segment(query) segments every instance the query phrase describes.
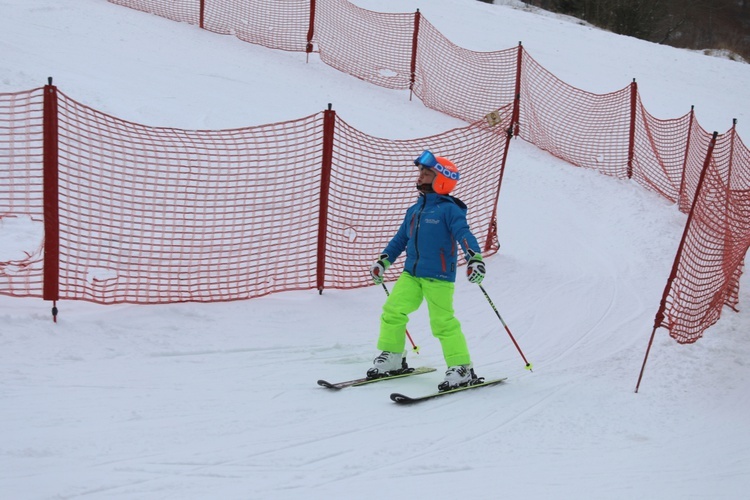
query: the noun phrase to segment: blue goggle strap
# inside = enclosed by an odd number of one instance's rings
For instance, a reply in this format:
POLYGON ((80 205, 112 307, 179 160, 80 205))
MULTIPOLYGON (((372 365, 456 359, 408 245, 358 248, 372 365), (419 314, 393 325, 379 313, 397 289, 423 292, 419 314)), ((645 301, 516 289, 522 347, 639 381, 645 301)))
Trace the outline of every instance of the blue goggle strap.
POLYGON ((449 170, 439 163, 433 153, 426 149, 418 158, 413 161, 415 165, 424 167, 430 169, 434 169, 449 179, 459 180, 459 172, 454 172, 449 170))
POLYGON ((425 150, 421 155, 414 160, 414 164, 418 166, 423 166, 427 168, 433 168, 437 163, 436 157, 429 150, 425 150))

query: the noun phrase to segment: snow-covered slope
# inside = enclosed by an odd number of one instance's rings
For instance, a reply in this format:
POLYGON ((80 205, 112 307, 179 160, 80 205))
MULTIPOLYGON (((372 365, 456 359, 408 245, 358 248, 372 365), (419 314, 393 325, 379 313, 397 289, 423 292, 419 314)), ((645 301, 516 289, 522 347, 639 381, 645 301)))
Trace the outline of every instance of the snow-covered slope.
MULTIPOLYGON (((284 293, 245 302, 159 306, 108 306, 62 301, 58 324, 51 323, 48 302, 0 296, 0 498, 221 498, 226 499, 393 498, 724 499, 743 498, 750 483, 749 315, 729 312, 696 344, 682 347, 658 330, 639 395, 633 390, 685 218, 674 206, 634 185, 571 167, 520 141, 513 141, 499 204, 500 253, 487 260, 486 288, 535 371, 529 372, 480 290, 459 276, 455 303, 480 376, 509 376, 507 384, 444 398, 415 407, 399 407, 389 401, 389 392, 416 394, 432 391, 441 379, 443 359, 423 309, 415 314, 408 328, 422 350, 410 363, 440 368, 437 373, 332 393, 314 385, 318 378, 338 380, 362 375, 373 357, 384 290, 374 286, 362 290, 284 293)), ((287 120, 315 113, 331 102, 348 123, 368 133, 391 138, 416 138, 463 125, 395 92, 377 88, 328 68, 314 57, 273 51, 97 0, 0 0, 0 93, 43 86, 48 75, 70 97, 118 117, 146 124, 196 129, 236 127, 287 120)), ((613 92, 637 77, 647 110, 664 119, 683 115, 693 103, 703 127, 723 131, 748 112, 749 66, 612 35, 559 18, 470 0, 398 1, 358 0, 356 4, 375 11, 420 11, 455 43, 473 50, 500 50, 522 41, 534 58, 565 81, 590 92, 613 92)), ((0 253, 29 240, 34 231, 15 220, 0 221, 0 253)), ((748 280, 743 278, 740 307, 748 305, 748 280)))

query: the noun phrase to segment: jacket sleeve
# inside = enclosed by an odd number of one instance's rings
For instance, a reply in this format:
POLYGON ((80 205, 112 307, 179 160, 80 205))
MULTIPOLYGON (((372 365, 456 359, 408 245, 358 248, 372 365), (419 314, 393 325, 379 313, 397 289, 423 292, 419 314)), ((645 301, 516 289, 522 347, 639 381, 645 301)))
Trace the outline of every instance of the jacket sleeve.
POLYGON ((450 232, 453 237, 459 244, 463 250, 465 258, 469 259, 468 250, 470 249, 475 252, 481 254, 481 249, 477 240, 470 229, 466 217, 466 212, 457 206, 453 205, 446 220, 448 224, 450 232))
POLYGON ((408 232, 408 225, 407 221, 409 215, 408 211, 402 223, 397 232, 385 248, 382 253, 387 254, 387 260, 392 264, 400 255, 405 249, 409 239, 408 232))

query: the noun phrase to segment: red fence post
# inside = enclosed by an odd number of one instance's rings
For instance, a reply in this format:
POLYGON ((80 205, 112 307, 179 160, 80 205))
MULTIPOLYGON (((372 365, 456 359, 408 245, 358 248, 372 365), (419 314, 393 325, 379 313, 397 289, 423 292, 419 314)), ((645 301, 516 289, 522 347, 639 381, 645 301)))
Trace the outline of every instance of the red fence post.
POLYGON ((306 52, 309 62, 309 54, 312 52, 313 48, 312 40, 314 36, 315 18, 316 4, 316 0, 311 0, 310 3, 309 24, 307 36, 306 52))
MULTIPOLYGON (((505 169, 507 157, 512 136, 513 125, 512 122, 508 129, 502 156, 500 163, 500 170, 498 178, 498 184, 493 205, 493 211, 490 224, 487 235, 483 252, 488 252, 493 248, 492 243, 497 237, 497 217, 499 197, 505 169)), ((498 242, 498 249, 499 247, 499 240, 498 242)))
POLYGON ((728 168, 728 179, 732 179, 732 174, 734 162, 735 150, 735 138, 737 137, 736 128, 737 120, 735 117, 732 122, 732 126, 729 132, 730 136, 730 146, 728 168))
POLYGON ((628 150, 627 173, 627 178, 632 179, 635 141, 636 114, 637 92, 637 84, 634 78, 631 87, 630 118, 629 141, 628 150))
POLYGON ((418 48, 418 38, 421 15, 418 8, 415 13, 414 22, 413 38, 410 71, 410 82, 409 86, 410 90, 410 101, 412 100, 413 90, 416 78, 416 60, 418 48))
POLYGON ((199 13, 199 27, 202 29, 206 29, 204 28, 205 10, 205 0, 200 0, 199 13))
POLYGON ((59 217, 58 194, 58 105, 57 88, 52 85, 52 78, 48 78, 48 84, 44 88, 43 111, 43 193, 44 215, 44 266, 43 299, 55 301, 59 299, 59 217))
POLYGON ((523 48, 522 41, 518 42, 517 67, 515 83, 514 99, 510 123, 506 131, 507 135, 502 157, 500 161, 500 172, 498 178, 498 185, 495 198, 493 205, 493 212, 483 251, 488 253, 492 248, 492 243, 497 237, 497 210, 500 191, 502 184, 508 152, 511 139, 519 134, 521 80, 522 74, 523 48))
POLYGON ((325 279, 325 267, 328 213, 328 205, 332 164, 333 149, 335 126, 336 113, 331 108, 331 104, 328 104, 328 110, 324 111, 323 136, 323 144, 320 186, 320 203, 317 248, 317 289, 322 295, 325 279))
POLYGON ((519 131, 520 109, 520 101, 522 66, 523 50, 522 43, 520 40, 518 46, 517 65, 517 69, 514 94, 515 92, 515 96, 513 106, 512 117, 510 126, 508 130, 509 140, 511 136, 517 136, 519 131))
POLYGON ((680 184, 677 201, 678 209, 681 211, 685 181, 687 165, 688 161, 694 117, 694 106, 691 106, 690 117, 688 127, 685 150, 683 161, 680 184))
MULTIPOLYGON (((732 180, 735 158, 736 141, 737 135, 736 129, 737 119, 734 117, 732 127, 730 131, 730 146, 728 164, 728 171, 727 175, 729 196, 727 196, 725 206, 725 213, 729 214, 731 210, 730 206, 732 197, 731 192, 732 180)), ((744 268, 744 256, 738 267, 733 274, 731 279, 726 281, 732 284, 727 288, 731 290, 725 293, 724 303, 730 307, 733 311, 738 312, 737 305, 739 301, 739 287, 740 289, 739 279, 744 268)), ((728 223, 725 229, 725 245, 724 256, 726 260, 727 248, 733 248, 732 239, 732 230, 728 223)))

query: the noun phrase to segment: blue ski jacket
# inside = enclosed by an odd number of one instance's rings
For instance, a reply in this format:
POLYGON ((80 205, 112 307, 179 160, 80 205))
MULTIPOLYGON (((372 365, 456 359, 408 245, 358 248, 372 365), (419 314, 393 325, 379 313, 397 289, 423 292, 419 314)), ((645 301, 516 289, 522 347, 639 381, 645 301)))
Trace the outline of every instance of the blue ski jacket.
POLYGON ((432 278, 454 282, 456 274, 458 244, 462 247, 466 257, 469 249, 481 254, 478 242, 471 232, 466 218, 467 206, 459 199, 451 196, 429 193, 422 194, 416 203, 408 209, 400 228, 383 251, 388 261, 393 263, 405 249, 406 257, 404 270, 416 278, 432 278))

